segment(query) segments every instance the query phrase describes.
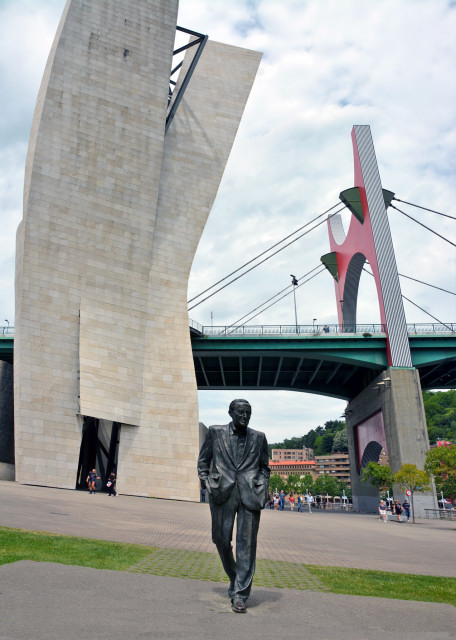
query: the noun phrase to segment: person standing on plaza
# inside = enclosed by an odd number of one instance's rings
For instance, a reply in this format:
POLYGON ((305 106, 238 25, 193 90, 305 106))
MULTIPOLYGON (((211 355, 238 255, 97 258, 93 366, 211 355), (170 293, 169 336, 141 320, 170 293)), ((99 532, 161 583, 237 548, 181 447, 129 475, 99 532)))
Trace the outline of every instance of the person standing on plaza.
POLYGON ((292 492, 289 497, 290 509, 292 512, 294 509, 295 497, 292 492))
POLYGON ((403 508, 406 516, 407 518, 407 522, 408 522, 410 518, 410 514, 411 506, 407 499, 406 498, 402 505, 403 508))
POLYGON ((230 403, 228 412, 232 421, 226 425, 216 425, 210 426, 200 452, 197 468, 201 484, 208 490, 212 522, 212 540, 216 546, 225 571, 230 581, 228 595, 231 599, 232 609, 235 613, 246 613, 245 604, 250 594, 255 568, 257 540, 261 511, 267 502, 270 473, 268 447, 265 434, 248 427, 251 415, 251 404, 245 400, 237 399, 230 403), (232 537, 235 518, 236 520, 236 560, 233 554, 232 537))
POLYGON ((306 501, 308 505, 309 511, 310 514, 311 512, 312 503, 314 502, 314 499, 311 493, 309 492, 306 497, 306 501))
POLYGON ((302 512, 303 511, 302 507, 303 501, 302 495, 300 494, 298 494, 297 499, 297 510, 298 512, 302 512))
POLYGON ((97 485, 96 481, 100 479, 100 478, 97 474, 95 467, 92 471, 89 471, 86 481, 88 485, 90 494, 95 494, 96 489, 97 485))
POLYGON ((380 503, 378 508, 379 514, 379 518, 382 519, 386 524, 387 520, 387 508, 385 503, 383 499, 379 501, 381 502, 380 503))
POLYGON ((114 495, 112 496, 116 497, 117 494, 116 489, 116 476, 114 472, 111 472, 110 476, 108 478, 107 485, 106 485, 108 489, 108 496, 114 495))
POLYGON ((285 499, 286 497, 284 490, 283 489, 280 491, 279 500, 280 506, 280 510, 284 510, 285 499))
POLYGON ((398 500, 396 499, 394 502, 394 511, 397 517, 397 521, 401 523, 402 522, 401 517, 402 512, 402 508, 398 500))

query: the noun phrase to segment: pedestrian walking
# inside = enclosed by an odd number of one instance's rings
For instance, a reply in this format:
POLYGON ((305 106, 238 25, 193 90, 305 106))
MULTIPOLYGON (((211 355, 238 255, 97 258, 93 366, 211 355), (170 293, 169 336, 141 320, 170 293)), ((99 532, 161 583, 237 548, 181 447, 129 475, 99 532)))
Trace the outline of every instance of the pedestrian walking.
POLYGON ((378 507, 380 521, 382 518, 385 523, 387 522, 387 508, 385 503, 383 499, 382 498, 378 507))
POLYGON ((393 504, 394 509, 394 513, 395 513, 397 517, 397 521, 400 523, 402 522, 401 517, 402 512, 402 508, 398 500, 396 500, 398 499, 394 500, 394 506, 393 504))
POLYGON ((95 493, 97 486, 97 482, 95 482, 101 478, 97 475, 96 469, 95 468, 91 471, 89 471, 86 481, 88 485, 90 494, 95 494, 95 493))
POLYGON ((311 493, 309 492, 306 496, 306 501, 308 505, 309 513, 311 513, 311 510, 312 504, 314 501, 314 499, 311 493))
POLYGON ((106 485, 108 489, 108 496, 114 495, 112 496, 116 497, 117 494, 116 489, 116 476, 114 472, 111 472, 106 485))
POLYGON ((407 499, 405 499, 405 500, 402 504, 403 510, 404 508, 405 515, 407 518, 407 522, 409 521, 410 517, 411 506, 407 499))
POLYGON ((290 509, 292 512, 294 509, 295 498, 292 492, 289 497, 290 509))

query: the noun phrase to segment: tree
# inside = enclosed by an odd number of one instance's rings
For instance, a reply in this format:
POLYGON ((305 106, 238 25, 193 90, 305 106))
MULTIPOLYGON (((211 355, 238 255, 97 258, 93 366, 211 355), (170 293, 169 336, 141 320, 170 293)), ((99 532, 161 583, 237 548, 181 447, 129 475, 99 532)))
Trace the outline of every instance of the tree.
POLYGON ((328 474, 324 474, 316 479, 314 486, 315 493, 323 496, 327 495, 331 496, 338 495, 338 482, 336 478, 331 476, 328 474))
POLYGON ((325 423, 325 430, 334 434, 345 429, 346 425, 347 424, 343 421, 339 420, 330 420, 326 422, 325 423))
POLYGON ((277 490, 279 493, 283 488, 284 492, 286 488, 286 483, 281 476, 277 474, 274 474, 270 476, 269 485, 269 493, 273 493, 277 490))
POLYGON ((300 489, 301 493, 305 494, 306 493, 314 493, 314 484, 312 475, 308 473, 303 476, 300 481, 300 489))
POLYGON ((373 462, 369 462, 362 470, 362 481, 366 483, 370 482, 379 491, 382 487, 391 490, 393 481, 393 474, 391 468, 387 465, 383 465, 373 462))
POLYGON ((345 427, 343 430, 337 432, 334 437, 332 445, 332 452, 348 452, 348 439, 346 429, 345 427))
POLYGON ((429 440, 431 444, 435 444, 437 439, 440 439, 452 441, 456 441, 456 390, 434 392, 423 391, 423 400, 427 423, 429 440))
POLYGON ((301 479, 299 474, 298 473, 294 473, 289 475, 286 482, 286 489, 287 493, 292 493, 290 492, 296 493, 300 491, 301 479))
POLYGON ((350 500, 352 499, 352 491, 351 489, 345 481, 342 480, 338 482, 338 495, 342 497, 343 496, 343 492, 345 491, 345 495, 349 501, 350 500))
POLYGON ((324 428, 320 426, 319 426, 315 429, 311 429, 303 438, 303 445, 307 447, 308 448, 314 449, 315 442, 317 438, 318 437, 324 433, 324 428))
POLYGON ((393 478, 395 483, 399 485, 404 490, 409 490, 411 493, 411 502, 413 522, 415 524, 415 519, 413 499, 415 492, 427 491, 431 489, 430 477, 427 472, 419 469, 413 464, 404 464, 397 473, 394 474, 393 478))
POLYGON ((443 492, 445 497, 451 499, 452 503, 456 496, 456 445, 448 447, 436 447, 427 452, 426 457, 426 461, 424 467, 426 472, 433 475, 435 479, 437 491, 443 492))

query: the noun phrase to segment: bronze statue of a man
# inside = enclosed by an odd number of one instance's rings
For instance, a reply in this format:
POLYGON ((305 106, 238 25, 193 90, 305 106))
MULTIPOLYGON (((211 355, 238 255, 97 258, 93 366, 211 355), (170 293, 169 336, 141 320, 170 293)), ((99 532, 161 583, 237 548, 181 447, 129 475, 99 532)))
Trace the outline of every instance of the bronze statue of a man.
POLYGON ((202 486, 208 491, 212 520, 212 539, 218 550, 224 569, 230 580, 228 594, 231 599, 233 612, 246 613, 245 604, 250 594, 255 567, 257 535, 260 521, 260 513, 267 501, 270 471, 267 441, 264 433, 248 428, 251 415, 251 407, 247 400, 237 399, 232 401, 229 407, 230 423, 226 425, 214 425, 209 428, 198 459, 198 473, 202 486), (234 522, 237 513, 236 560, 234 558, 231 542, 234 522))

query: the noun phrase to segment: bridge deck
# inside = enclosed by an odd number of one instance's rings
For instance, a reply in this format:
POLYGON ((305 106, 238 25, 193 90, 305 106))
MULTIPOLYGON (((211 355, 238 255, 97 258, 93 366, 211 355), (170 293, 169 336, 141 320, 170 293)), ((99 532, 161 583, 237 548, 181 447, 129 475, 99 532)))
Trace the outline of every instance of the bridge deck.
MULTIPOLYGON (((386 351, 386 335, 381 332, 324 333, 311 327, 312 331, 297 334, 294 326, 293 331, 275 330, 271 332, 253 333, 227 332, 209 335, 191 326, 191 337, 197 384, 200 390, 264 390, 279 389, 305 392, 351 400, 383 370, 388 366, 386 351)), ((419 326, 412 325, 415 331, 409 331, 409 337, 413 364, 419 371, 423 390, 456 388, 456 331, 418 333, 419 326)), ((8 335, 0 335, 0 360, 13 363, 14 337, 11 331, 8 335)), ((125 335, 128 341, 128 328, 125 335)))
MULTIPOLYGON (((364 335, 351 333, 307 335, 224 335, 212 336, 192 334, 192 345, 198 389, 278 389, 299 391, 351 400, 388 366, 385 333, 371 334, 364 331, 364 335)), ((419 371, 423 389, 450 389, 456 386, 456 334, 439 334, 409 335, 413 364, 419 371)))

